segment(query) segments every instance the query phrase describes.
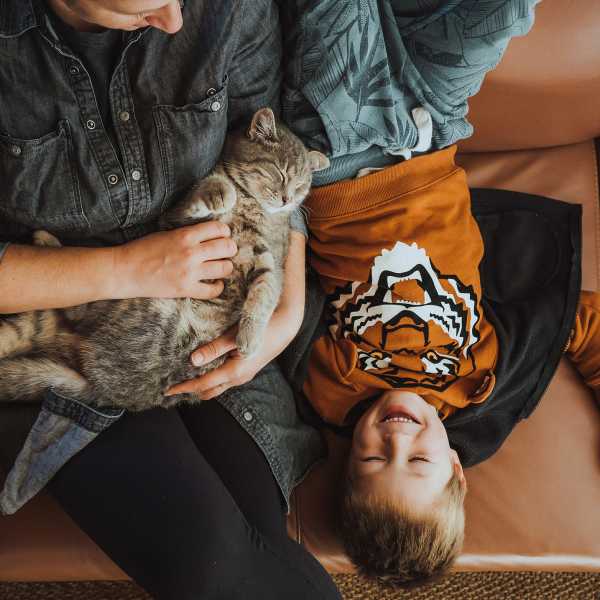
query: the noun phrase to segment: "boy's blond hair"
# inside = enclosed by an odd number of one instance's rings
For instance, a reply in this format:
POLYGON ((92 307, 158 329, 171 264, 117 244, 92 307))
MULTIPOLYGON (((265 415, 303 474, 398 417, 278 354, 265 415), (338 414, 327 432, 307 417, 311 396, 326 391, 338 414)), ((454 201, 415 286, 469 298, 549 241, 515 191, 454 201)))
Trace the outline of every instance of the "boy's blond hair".
POLYGON ((447 571, 460 552, 464 538, 464 500, 466 489, 458 473, 454 472, 449 481, 429 510, 418 512, 412 507, 407 507, 373 495, 359 494, 352 487, 352 483, 348 479, 342 502, 340 517, 340 532, 347 553, 362 574, 389 584, 406 586, 410 584, 422 583, 436 579, 447 571))

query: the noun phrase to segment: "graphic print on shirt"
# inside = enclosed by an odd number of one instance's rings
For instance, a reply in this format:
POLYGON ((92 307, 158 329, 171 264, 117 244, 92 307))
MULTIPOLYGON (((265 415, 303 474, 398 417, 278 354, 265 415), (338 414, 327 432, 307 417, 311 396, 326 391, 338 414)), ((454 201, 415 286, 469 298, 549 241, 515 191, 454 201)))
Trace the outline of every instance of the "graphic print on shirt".
POLYGON ((381 379, 394 388, 421 386, 428 389, 444 390, 458 378, 474 372, 476 364, 471 350, 480 338, 476 326, 480 318, 477 309, 477 298, 471 286, 465 286, 456 276, 440 274, 425 251, 414 243, 410 245, 398 241, 391 250, 384 249, 374 261, 368 282, 351 282, 335 291, 328 299, 333 311, 328 329, 334 339, 345 338, 353 342, 357 348, 356 367, 381 379))

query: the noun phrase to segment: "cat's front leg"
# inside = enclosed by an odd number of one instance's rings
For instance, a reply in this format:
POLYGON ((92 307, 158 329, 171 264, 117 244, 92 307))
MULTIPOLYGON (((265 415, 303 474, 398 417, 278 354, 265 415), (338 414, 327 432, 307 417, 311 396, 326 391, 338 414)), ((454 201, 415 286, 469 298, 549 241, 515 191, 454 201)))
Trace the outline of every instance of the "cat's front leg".
POLYGON ((253 267, 247 275, 248 285, 248 293, 242 309, 236 341, 238 351, 243 355, 248 356, 254 354, 261 346, 267 326, 278 303, 281 295, 282 279, 281 272, 276 268, 273 256, 269 251, 258 256, 253 267))
POLYGON ((201 222, 226 213, 233 209, 237 200, 237 195, 234 185, 223 173, 216 171, 194 185, 185 198, 162 216, 160 220, 160 229, 167 229, 201 222))

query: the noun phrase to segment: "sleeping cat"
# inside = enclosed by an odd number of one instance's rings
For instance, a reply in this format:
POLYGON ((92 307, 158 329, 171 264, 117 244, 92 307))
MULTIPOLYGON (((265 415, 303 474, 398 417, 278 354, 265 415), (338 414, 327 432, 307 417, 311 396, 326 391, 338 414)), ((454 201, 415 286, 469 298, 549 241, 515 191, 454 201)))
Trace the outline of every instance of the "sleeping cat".
MULTIPOLYGON (((100 301, 65 309, 35 311, 8 316, 0 321, 0 401, 38 401, 46 388, 94 406, 113 406, 135 411, 157 406, 170 406, 179 402, 198 400, 191 394, 181 394, 166 398, 163 392, 172 385, 198 376, 222 364, 223 357, 200 367, 192 366, 188 357, 196 348, 214 339, 238 321, 237 346, 242 355, 251 355, 260 347, 267 325, 281 294, 284 262, 288 246, 290 214, 308 195, 313 171, 328 167, 328 159, 321 153, 307 150, 296 136, 276 120, 272 111, 266 107, 255 114, 248 130, 229 134, 220 161, 211 174, 197 183, 183 200, 161 218, 159 229, 168 229, 212 219, 228 223, 239 251, 233 259, 234 269, 220 297, 212 300, 139 298, 124 300, 100 301)), ((34 235, 37 244, 60 245, 58 241, 45 231, 34 235)))

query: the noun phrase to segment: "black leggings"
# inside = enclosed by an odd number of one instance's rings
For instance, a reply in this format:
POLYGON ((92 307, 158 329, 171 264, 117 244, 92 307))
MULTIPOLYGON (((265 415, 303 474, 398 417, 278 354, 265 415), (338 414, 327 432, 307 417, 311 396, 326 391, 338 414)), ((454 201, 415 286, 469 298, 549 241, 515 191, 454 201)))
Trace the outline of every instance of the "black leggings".
POLYGON ((160 409, 127 415, 109 428, 61 469, 49 486, 51 492, 74 521, 127 573, 154 597, 161 600, 246 599, 251 600, 341 598, 330 577, 316 560, 299 545, 288 538, 283 503, 277 484, 261 451, 230 414, 214 400, 197 406, 168 411, 160 409))

